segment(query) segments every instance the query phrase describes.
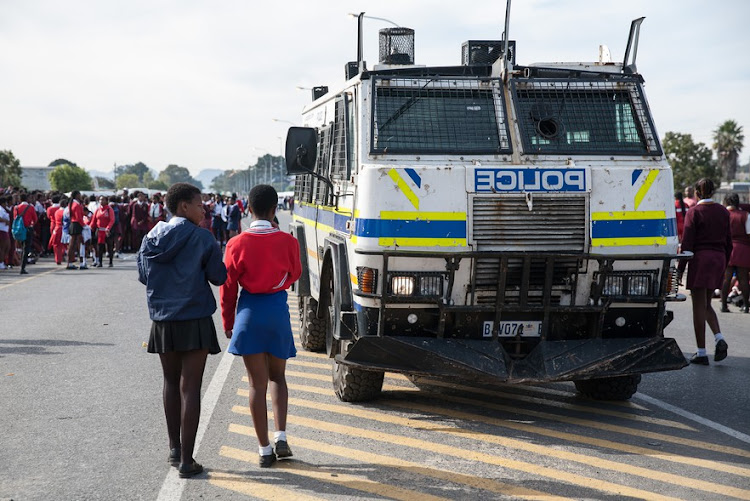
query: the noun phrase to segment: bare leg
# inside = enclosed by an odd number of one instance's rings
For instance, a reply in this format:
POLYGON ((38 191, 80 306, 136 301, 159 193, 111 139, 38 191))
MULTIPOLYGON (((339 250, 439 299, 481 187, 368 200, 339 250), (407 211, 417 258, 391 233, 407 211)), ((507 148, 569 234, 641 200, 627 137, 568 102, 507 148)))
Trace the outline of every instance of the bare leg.
POLYGON ((181 444, 180 435, 181 407, 180 384, 180 380, 182 368, 182 358, 180 353, 176 352, 159 354, 162 365, 164 378, 163 395, 163 401, 169 439, 169 449, 180 448, 181 444))
POLYGON ((737 267, 737 273, 740 291, 742 292, 743 302, 743 308, 747 308, 750 303, 750 286, 748 272, 749 272, 748 268, 737 267))
POLYGON ((180 388, 182 408, 181 421, 181 451, 182 455, 181 462, 188 465, 193 463, 193 454, 196 435, 200 417, 200 394, 208 349, 181 352, 182 360, 182 366, 180 388))
POLYGON ((274 422, 276 431, 286 431, 286 425, 288 406, 288 391, 285 376, 285 370, 286 360, 278 358, 272 355, 268 354, 269 375, 270 383, 270 390, 274 415, 274 422))
POLYGON ((708 289, 706 299, 706 321, 711 329, 714 335, 720 332, 720 328, 718 319, 714 309, 712 308, 711 303, 713 296, 713 291, 709 290, 708 289))
POLYGON ((691 290, 691 296, 693 315, 693 321, 696 344, 699 349, 705 349, 705 330, 707 303, 707 297, 714 292, 704 288, 700 289, 695 289, 691 290))
POLYGON ((268 377, 269 373, 267 365, 266 354, 243 355, 243 359, 247 370, 249 381, 249 404, 256 435, 260 445, 264 447, 269 445, 268 434, 268 422, 266 400, 266 395, 268 384, 268 377))
POLYGON ((722 284, 721 293, 721 307, 722 311, 727 310, 727 301, 729 292, 731 288, 731 284, 733 273, 732 267, 727 267, 724 274, 724 280, 722 284))

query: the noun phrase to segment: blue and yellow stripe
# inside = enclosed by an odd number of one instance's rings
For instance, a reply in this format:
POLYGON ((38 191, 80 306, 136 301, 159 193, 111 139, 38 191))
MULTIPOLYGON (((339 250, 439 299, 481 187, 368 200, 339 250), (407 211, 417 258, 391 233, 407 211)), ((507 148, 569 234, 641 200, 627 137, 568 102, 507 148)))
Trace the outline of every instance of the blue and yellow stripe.
POLYGON ((591 214, 591 246, 596 247, 605 247, 666 245, 668 237, 676 237, 676 220, 672 218, 667 219, 665 211, 614 211, 612 212, 595 212, 591 214))

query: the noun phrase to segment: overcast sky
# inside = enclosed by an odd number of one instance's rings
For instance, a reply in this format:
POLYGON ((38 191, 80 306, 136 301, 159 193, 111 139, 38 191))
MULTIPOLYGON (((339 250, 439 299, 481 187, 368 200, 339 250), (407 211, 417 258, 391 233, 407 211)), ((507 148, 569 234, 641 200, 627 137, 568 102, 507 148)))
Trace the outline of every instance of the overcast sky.
MULTIPOLYGON (((205 168, 244 168, 266 152, 277 154, 289 124, 272 120, 297 121, 302 108, 309 100, 309 91, 295 90, 295 86, 341 85, 346 61, 356 59, 356 21, 346 13, 363 11, 416 30, 416 64, 435 65, 460 64, 460 44, 467 39, 499 39, 503 30, 505 3, 499 0, 440 1, 414 0, 343 1, 155 0, 105 1, 101 0, 0 0, 0 149, 11 149, 24 166, 45 165, 62 156, 90 170, 111 170, 113 165, 142 161, 159 172, 172 162, 189 168, 194 175, 205 168)), ((660 135, 670 130, 689 134, 710 146, 712 132, 723 120, 734 119, 744 128, 747 146, 741 155, 741 163, 747 162, 750 145, 750 0, 598 0, 517 0, 512 4, 510 38, 517 40, 518 64, 546 61, 595 61, 599 44, 608 44, 614 60, 622 60, 631 19, 645 15, 637 61, 660 135)), ((390 26, 380 21, 365 20, 365 58, 371 67, 377 60, 377 30, 390 26)))

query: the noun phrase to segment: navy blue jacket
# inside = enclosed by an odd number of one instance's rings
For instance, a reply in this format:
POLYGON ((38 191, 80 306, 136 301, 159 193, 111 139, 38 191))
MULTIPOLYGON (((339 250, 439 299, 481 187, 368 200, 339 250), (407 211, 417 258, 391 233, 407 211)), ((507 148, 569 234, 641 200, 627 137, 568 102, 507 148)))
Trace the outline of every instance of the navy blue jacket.
POLYGON ((150 318, 155 321, 172 321, 197 319, 211 316, 216 311, 216 302, 209 282, 217 286, 222 285, 227 277, 227 271, 222 259, 221 251, 213 235, 184 218, 175 217, 169 223, 159 222, 143 240, 137 258, 139 273, 139 279, 147 288, 147 300, 150 318))

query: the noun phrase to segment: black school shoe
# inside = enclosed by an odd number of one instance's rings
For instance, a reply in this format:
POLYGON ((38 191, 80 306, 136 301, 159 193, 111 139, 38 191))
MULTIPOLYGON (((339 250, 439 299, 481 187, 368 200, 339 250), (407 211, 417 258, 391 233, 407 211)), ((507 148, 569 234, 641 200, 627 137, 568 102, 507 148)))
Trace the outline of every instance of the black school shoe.
POLYGON ((275 443, 275 453, 279 459, 284 458, 292 457, 293 454, 287 442, 288 441, 280 440, 275 443))
POLYGON ((179 466, 181 459, 181 449, 179 448, 172 448, 168 457, 168 462, 174 466, 179 466))
POLYGON ((722 339, 716 343, 715 350, 715 356, 714 360, 719 361, 723 360, 727 357, 728 351, 728 345, 725 340, 722 339))
POLYGON ((180 478, 188 478, 199 474, 203 472, 203 467, 194 460, 192 464, 180 464, 178 472, 180 478))
POLYGON ((277 461, 277 457, 275 453, 271 451, 271 454, 267 455, 259 455, 259 466, 262 468, 266 468, 270 467, 277 461))
POLYGON ((707 356, 700 356, 699 357, 697 353, 690 358, 690 362, 691 364, 704 365, 708 366, 709 365, 709 361, 707 356))

